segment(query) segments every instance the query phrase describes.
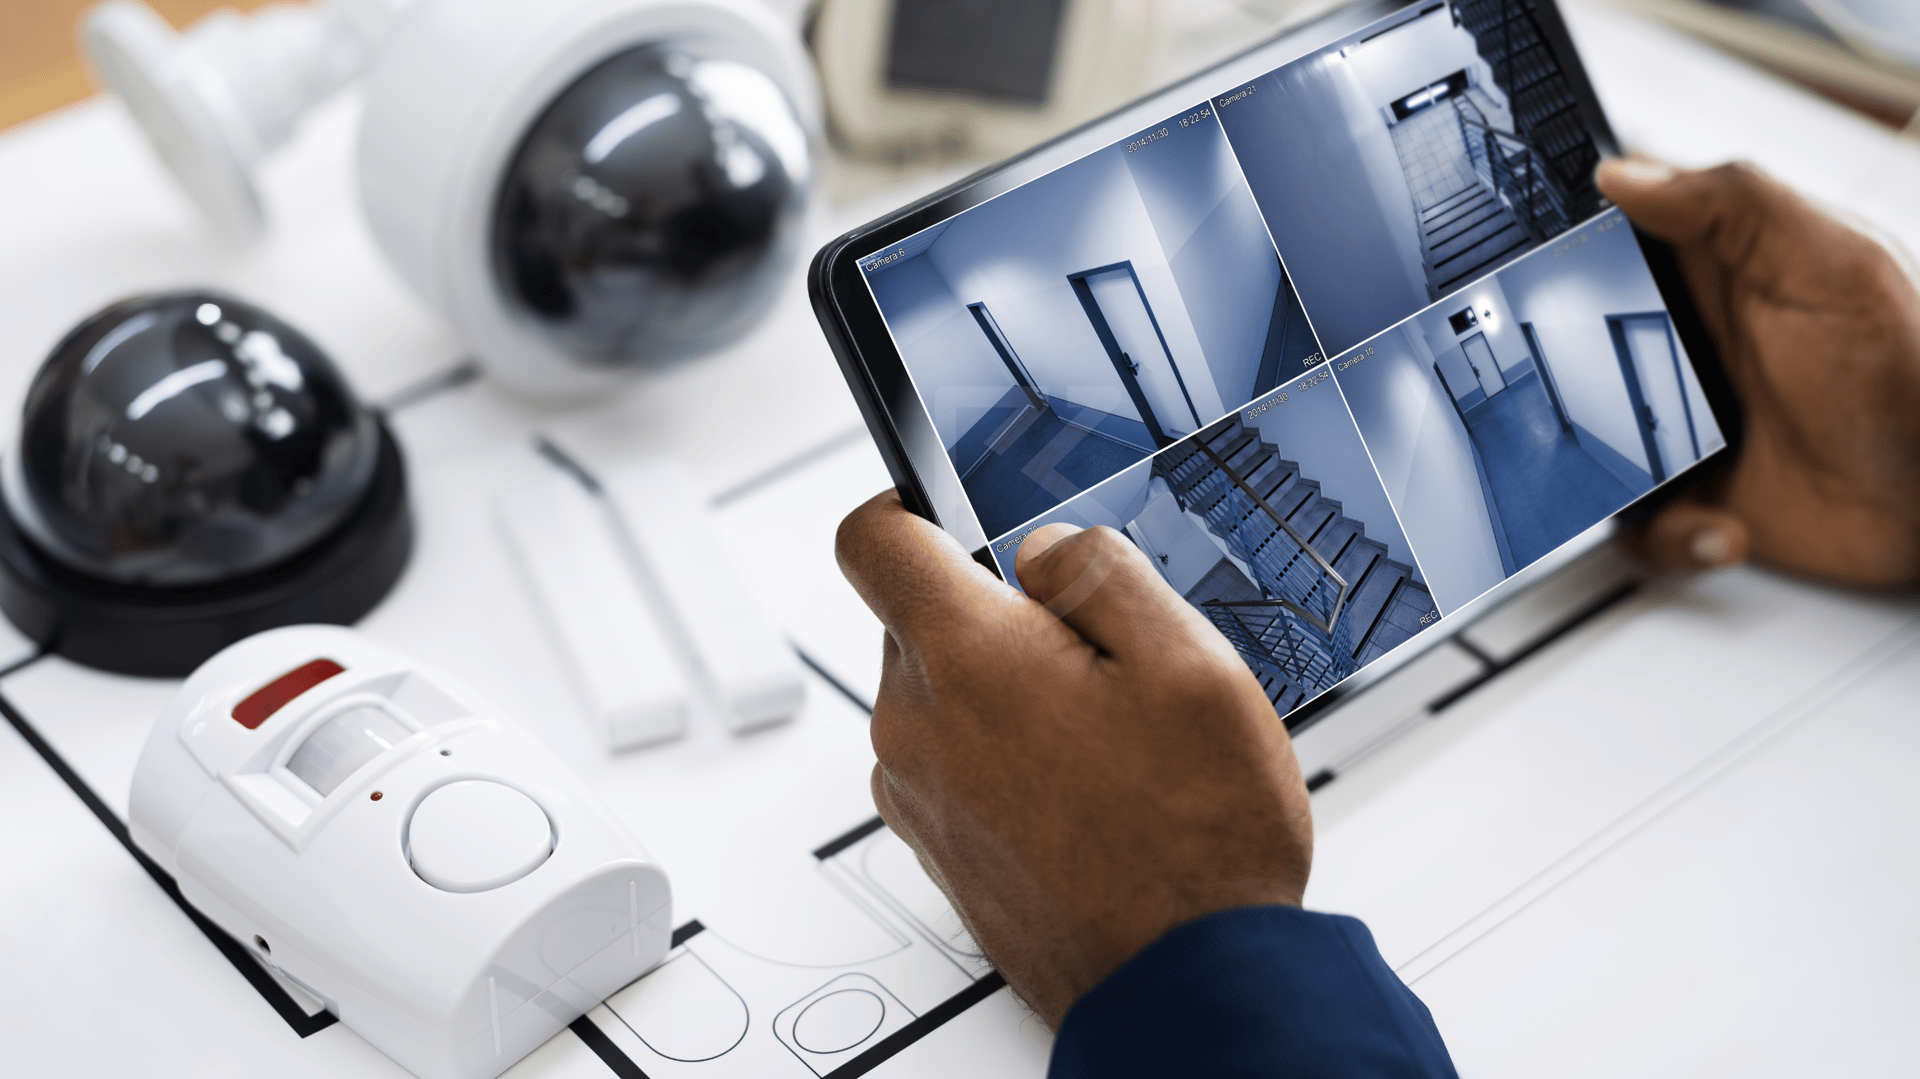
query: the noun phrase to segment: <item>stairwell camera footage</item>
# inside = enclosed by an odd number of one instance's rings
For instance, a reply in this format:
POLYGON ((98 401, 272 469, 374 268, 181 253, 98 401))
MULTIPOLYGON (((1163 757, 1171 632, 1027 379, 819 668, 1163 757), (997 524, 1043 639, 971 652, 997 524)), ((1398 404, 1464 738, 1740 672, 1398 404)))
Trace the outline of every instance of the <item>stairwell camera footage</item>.
POLYGON ((1589 128, 1584 76, 1562 69, 1565 35, 1553 7, 1528 0, 1454 0, 1405 10, 909 237, 862 263, 866 279, 1002 574, 1011 582, 1020 540, 1050 521, 1119 529, 1240 652, 1283 717, 1726 444, 1631 229, 1599 196, 1591 177, 1608 137, 1589 128))

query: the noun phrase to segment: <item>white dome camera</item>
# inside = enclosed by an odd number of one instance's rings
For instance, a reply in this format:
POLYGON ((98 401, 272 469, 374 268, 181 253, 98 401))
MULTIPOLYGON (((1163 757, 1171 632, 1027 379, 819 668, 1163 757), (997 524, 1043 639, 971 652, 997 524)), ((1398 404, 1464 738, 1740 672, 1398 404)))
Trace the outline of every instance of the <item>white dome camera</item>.
POLYGON ((137 846, 177 879, 182 895, 264 963, 319 1000, 345 1024, 422 1079, 491 1079, 658 961, 670 945, 671 907, 667 878, 597 798, 557 758, 442 678, 344 628, 308 625, 271 630, 221 650, 192 674, 156 723, 137 765, 130 796, 130 828, 137 846))
POLYGON ((802 217, 811 180, 807 133, 817 126, 817 88, 795 32, 757 0, 422 0, 395 31, 369 81, 359 164, 363 205, 383 251, 406 279, 447 316, 466 344, 499 380, 543 396, 582 397, 604 389, 626 371, 699 354, 737 337, 758 319, 802 244, 802 217))
POLYGON ((465 345, 500 382, 537 396, 580 399, 611 388, 630 372, 702 354, 735 339, 757 322, 800 251, 812 178, 809 145, 819 127, 818 87, 795 29, 760 0, 329 0, 306 8, 271 7, 254 16, 216 15, 178 36, 137 0, 108 0, 88 16, 89 55, 102 79, 123 98, 195 201, 230 234, 257 234, 264 219, 249 170, 313 103, 366 69, 358 168, 362 204, 378 246, 407 282, 444 315, 465 345))

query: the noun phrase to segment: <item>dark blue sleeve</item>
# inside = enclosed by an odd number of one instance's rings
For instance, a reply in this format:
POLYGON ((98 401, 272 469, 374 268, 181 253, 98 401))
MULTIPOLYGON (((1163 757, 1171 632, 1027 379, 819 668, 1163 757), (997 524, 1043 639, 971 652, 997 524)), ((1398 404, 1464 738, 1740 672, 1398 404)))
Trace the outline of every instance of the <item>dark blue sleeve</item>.
POLYGON ((1260 906, 1217 912, 1173 929, 1126 963, 1074 1004, 1060 1027, 1052 1056, 1048 1079, 1123 1079, 1134 1076, 1365 1077, 1369 1079, 1456 1079, 1456 1071, 1427 1009, 1383 961, 1366 926, 1356 919, 1281 906, 1260 906))

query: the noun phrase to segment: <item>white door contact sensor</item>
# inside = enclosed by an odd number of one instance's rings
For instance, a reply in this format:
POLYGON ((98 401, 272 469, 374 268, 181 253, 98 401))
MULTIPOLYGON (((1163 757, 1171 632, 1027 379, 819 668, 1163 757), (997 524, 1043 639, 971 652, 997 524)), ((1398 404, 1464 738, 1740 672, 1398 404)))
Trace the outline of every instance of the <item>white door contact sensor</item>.
POLYGON ((507 482, 496 496, 498 522, 584 704, 610 750, 618 752, 677 737, 686 729, 691 690, 645 594, 617 543, 604 505, 575 479, 541 460, 507 482))
POLYGON ((501 526, 588 708, 615 752, 676 736, 683 731, 695 686, 704 691, 728 729, 744 732, 784 722, 800 711, 806 692, 792 648, 726 553, 707 499, 685 465, 663 460, 600 470, 544 437, 539 450, 548 461, 505 484, 496 503, 501 526))
POLYGON ((793 651, 728 556, 712 518, 710 504, 688 468, 675 461, 653 461, 613 470, 603 480, 617 518, 632 542, 636 564, 653 578, 671 618, 681 630, 726 722, 738 732, 786 721, 799 710, 805 695, 793 651))
POLYGON ((443 678, 342 627, 294 626, 256 635, 220 651, 191 675, 157 722, 139 759, 130 796, 130 829, 137 846, 177 879, 183 897, 282 976, 321 1000, 342 1022, 422 1079, 491 1079, 653 965, 670 946, 671 906, 667 877, 589 789, 547 750, 443 678))

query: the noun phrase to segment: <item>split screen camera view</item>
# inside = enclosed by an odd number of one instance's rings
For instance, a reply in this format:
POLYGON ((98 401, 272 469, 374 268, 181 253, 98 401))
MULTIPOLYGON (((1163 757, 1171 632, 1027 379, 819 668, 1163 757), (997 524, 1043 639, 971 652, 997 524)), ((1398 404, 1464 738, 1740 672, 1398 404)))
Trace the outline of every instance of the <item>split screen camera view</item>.
POLYGON ((1409 9, 861 260, 867 281, 1007 581, 1020 540, 1054 521, 1118 529, 1234 644, 1283 716, 1725 444, 1630 227, 1595 191, 1596 139, 1533 0, 1459 0, 1409 9))

